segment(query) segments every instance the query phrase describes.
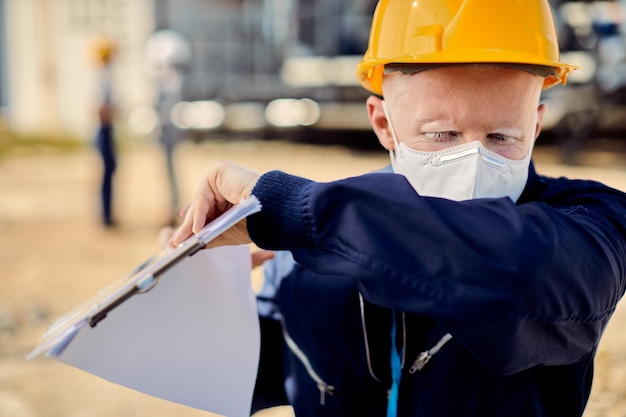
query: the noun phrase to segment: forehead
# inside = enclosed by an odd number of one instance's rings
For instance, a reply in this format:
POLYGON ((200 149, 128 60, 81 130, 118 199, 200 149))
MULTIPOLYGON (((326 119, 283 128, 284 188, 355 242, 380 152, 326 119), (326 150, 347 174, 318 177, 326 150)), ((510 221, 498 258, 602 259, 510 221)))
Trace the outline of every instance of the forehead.
POLYGON ((405 102, 417 100, 424 101, 448 101, 468 100, 477 104, 485 105, 491 102, 505 102, 514 101, 521 105, 530 103, 537 104, 541 93, 542 78, 525 71, 517 69, 492 65, 470 65, 460 66, 439 67, 419 72, 406 74, 399 72, 394 72, 385 76, 383 82, 383 89, 385 100, 390 102, 399 101, 405 102))
POLYGON ((417 131, 425 129, 466 130, 464 129, 487 131, 515 128, 517 132, 531 130, 534 123, 542 87, 542 78, 520 70, 490 66, 474 66, 466 68, 438 68, 408 75, 397 73, 388 75, 383 85, 384 97, 389 106, 398 116, 394 121, 400 130, 409 128, 417 131))

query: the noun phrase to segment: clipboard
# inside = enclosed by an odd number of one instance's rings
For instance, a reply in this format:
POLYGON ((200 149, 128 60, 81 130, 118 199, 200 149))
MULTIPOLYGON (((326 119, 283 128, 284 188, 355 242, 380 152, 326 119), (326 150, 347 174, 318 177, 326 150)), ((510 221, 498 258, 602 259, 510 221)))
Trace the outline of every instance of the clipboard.
POLYGON ((101 290, 94 296, 62 316, 47 329, 37 346, 26 356, 26 360, 31 360, 45 352, 47 356, 55 357, 61 354, 81 328, 87 325, 93 327, 106 318, 111 311, 135 295, 146 293, 156 286, 161 275, 187 257, 191 256, 203 248, 211 241, 244 218, 261 210, 261 204, 255 196, 251 196, 230 208, 219 217, 203 227, 200 231, 186 240, 175 248, 164 249, 141 264, 124 277, 101 290))

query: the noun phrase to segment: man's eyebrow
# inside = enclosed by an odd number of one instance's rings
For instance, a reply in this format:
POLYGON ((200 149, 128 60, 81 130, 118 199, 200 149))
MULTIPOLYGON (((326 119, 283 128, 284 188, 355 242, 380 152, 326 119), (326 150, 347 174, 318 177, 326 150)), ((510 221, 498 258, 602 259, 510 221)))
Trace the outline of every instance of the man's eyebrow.
POLYGON ((444 118, 438 117, 426 117, 415 120, 415 126, 419 126, 423 128, 435 128, 439 129, 443 126, 447 126, 452 129, 455 124, 451 121, 444 118))

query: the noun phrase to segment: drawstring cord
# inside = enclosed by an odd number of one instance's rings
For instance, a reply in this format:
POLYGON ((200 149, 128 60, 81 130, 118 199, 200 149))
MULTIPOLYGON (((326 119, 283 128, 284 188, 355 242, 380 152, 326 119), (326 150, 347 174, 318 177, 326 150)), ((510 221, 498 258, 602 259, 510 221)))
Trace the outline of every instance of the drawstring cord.
POLYGON ((365 320, 365 310, 364 301, 362 296, 359 292, 359 305, 360 309, 361 321, 364 343, 365 352, 366 360, 369 372, 371 377, 377 382, 382 384, 382 382, 375 374, 371 362, 371 352, 370 354, 368 335, 367 328, 365 320))
MULTIPOLYGON (((391 339, 391 365, 392 385, 389 394, 387 412, 387 417, 397 417, 397 412, 399 397, 399 390, 401 378, 401 374, 403 367, 403 361, 400 360, 400 355, 404 356, 405 350, 404 345, 399 352, 396 343, 396 316, 394 311, 392 320, 391 339)), ((431 349, 421 352, 418 357, 409 370, 409 374, 413 374, 417 371, 421 371, 429 361, 452 337, 448 332, 431 349)))
MULTIPOLYGON (((370 376, 377 382, 382 384, 383 383, 380 378, 378 378, 374 372, 373 367, 371 361, 371 354, 369 345, 369 341, 366 322, 365 317, 365 305, 364 300, 361 294, 359 292, 359 303, 361 319, 362 331, 363 335, 365 352, 368 369, 370 376)), ((402 312, 402 335, 403 345, 401 361, 401 368, 404 368, 405 360, 406 348, 405 350, 407 338, 406 333, 406 316, 404 312, 402 312)))
MULTIPOLYGON (((388 398, 387 417, 396 417, 399 397, 399 389, 402 369, 404 368, 406 349, 406 317, 404 312, 402 312, 402 347, 398 349, 396 338, 397 331, 396 316, 396 311, 392 309, 391 347, 390 363, 391 369, 392 386, 389 391, 388 398)), ((434 355, 452 338, 452 334, 446 333, 431 349, 421 352, 409 370, 409 374, 413 374, 417 371, 421 371, 434 355)), ((367 330, 365 319, 365 307, 362 295, 359 292, 359 303, 361 318, 362 329, 364 338, 366 358, 369 372, 373 379, 378 382, 382 382, 374 373, 371 362, 367 330)))
POLYGON ((391 369, 392 385, 389 393, 387 413, 387 417, 397 417, 397 409, 399 393, 399 388, 401 377, 402 365, 401 356, 404 356, 404 345, 399 353, 396 343, 396 313, 394 309, 392 317, 391 340, 391 369))

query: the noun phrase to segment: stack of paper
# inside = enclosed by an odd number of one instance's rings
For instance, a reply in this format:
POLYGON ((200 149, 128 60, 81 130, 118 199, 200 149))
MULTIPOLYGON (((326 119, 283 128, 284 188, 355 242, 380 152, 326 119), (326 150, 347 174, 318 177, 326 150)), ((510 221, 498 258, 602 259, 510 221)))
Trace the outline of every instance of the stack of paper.
POLYGON ((39 344, 27 358, 31 359, 42 354, 86 371, 110 381, 160 398, 231 417, 250 416, 250 407, 259 359, 260 339, 255 299, 250 282, 251 260, 248 246, 224 247, 195 252, 198 244, 202 246, 250 213, 260 209, 255 198, 241 204, 176 249, 165 251, 146 263, 142 269, 106 288, 96 296, 61 318, 49 328, 39 344), (190 251, 193 255, 180 257, 179 252, 190 251))

